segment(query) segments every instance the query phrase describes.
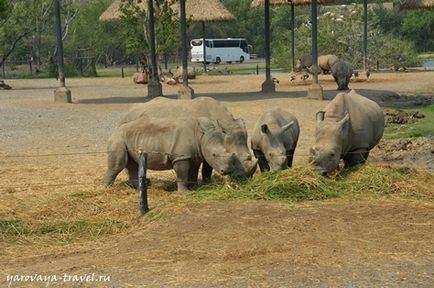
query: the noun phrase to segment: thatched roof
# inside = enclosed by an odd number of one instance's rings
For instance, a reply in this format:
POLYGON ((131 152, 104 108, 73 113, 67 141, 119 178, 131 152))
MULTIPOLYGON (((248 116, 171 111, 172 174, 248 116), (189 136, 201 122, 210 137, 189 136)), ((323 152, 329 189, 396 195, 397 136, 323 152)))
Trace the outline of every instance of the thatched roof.
MULTIPOLYGON (((120 10, 120 5, 125 1, 121 0, 114 0, 112 4, 100 15, 99 20, 102 21, 115 21, 120 20, 122 14, 120 10)), ((139 1, 141 0, 136 0, 136 1, 141 8, 145 10, 147 9, 147 1, 145 0, 139 1)))
POLYGON ((434 8, 434 0, 401 0, 400 3, 400 10, 410 9, 427 8, 434 8))
MULTIPOLYGON (((187 17, 191 17, 192 21, 197 22, 213 22, 232 21, 236 20, 235 16, 218 0, 186 0, 186 11, 187 17)), ((179 1, 173 5, 173 9, 179 13, 179 1)))
MULTIPOLYGON (((186 13, 187 17, 191 18, 195 22, 209 22, 232 21, 236 20, 235 16, 218 0, 186 0, 186 13)), ((100 21, 115 21, 120 19, 122 13, 119 10, 120 5, 122 2, 122 0, 114 0, 113 2, 107 9, 99 18, 100 21)), ((147 10, 147 1, 143 0, 135 0, 142 3, 139 4, 142 9, 147 10)), ((172 9, 179 12, 179 2, 178 2, 172 6, 172 9)))
MULTIPOLYGON (((271 6, 288 5, 292 4, 292 3, 297 6, 300 5, 309 5, 313 2, 310 0, 270 0, 270 4, 271 6)), ((264 4, 265 0, 253 0, 251 4, 252 9, 253 7, 264 6, 264 4)), ((320 4, 327 4, 332 3, 335 1, 333 0, 318 0, 317 3, 320 4)))

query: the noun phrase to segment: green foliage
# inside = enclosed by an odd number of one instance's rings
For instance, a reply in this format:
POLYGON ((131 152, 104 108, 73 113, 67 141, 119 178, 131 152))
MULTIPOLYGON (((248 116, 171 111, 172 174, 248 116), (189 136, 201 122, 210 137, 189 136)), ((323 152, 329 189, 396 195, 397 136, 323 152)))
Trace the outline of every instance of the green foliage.
POLYGON ((0 0, 0 22, 1 20, 6 18, 8 14, 8 6, 9 8, 7 0, 0 0))
MULTIPOLYGON (((386 126, 384 138, 387 139, 396 139, 414 137, 434 137, 434 104, 417 110, 422 114, 426 116, 421 119, 416 119, 415 123, 399 124, 391 124, 386 126)), ((414 108, 410 110, 415 110, 414 108)))
MULTIPOLYGON (((348 6, 342 7, 338 6, 321 8, 318 23, 318 48, 319 54, 335 54, 340 58, 352 63, 354 67, 361 68, 362 64, 363 30, 363 8, 359 5, 355 6, 348 6)), ((378 18, 372 10, 368 10, 368 52, 369 62, 371 66, 376 65, 377 60, 381 67, 392 67, 411 66, 419 63, 416 55, 413 44, 399 37, 384 33, 379 26, 378 18)), ((304 54, 310 54, 310 43, 311 25, 307 23, 309 19, 309 11, 303 11, 308 14, 298 14, 296 25, 296 59, 298 59, 304 54)), ((273 43, 273 59, 275 63, 284 68, 290 68, 290 31, 279 31, 280 38, 275 37, 273 43)), ((287 12, 276 12, 276 16, 283 15, 282 19, 288 19, 288 13, 287 12)))

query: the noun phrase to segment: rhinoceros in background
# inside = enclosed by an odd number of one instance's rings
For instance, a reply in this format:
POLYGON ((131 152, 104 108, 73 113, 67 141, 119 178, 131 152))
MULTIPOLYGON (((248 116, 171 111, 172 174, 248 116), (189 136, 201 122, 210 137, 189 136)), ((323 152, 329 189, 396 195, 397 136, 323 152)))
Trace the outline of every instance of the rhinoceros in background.
MULTIPOLYGON (((189 66, 187 69, 187 75, 188 79, 195 79, 196 77, 196 72, 195 67, 189 66)), ((173 77, 176 77, 182 80, 183 76, 183 67, 177 67, 177 68, 174 74, 173 73, 173 77)))
POLYGON ((200 165, 204 160, 214 169, 223 175, 232 173, 234 169, 235 155, 227 152, 224 146, 224 133, 218 122, 205 117, 180 119, 176 121, 145 116, 124 124, 118 127, 109 139, 108 148, 108 167, 103 182, 108 186, 112 184, 117 176, 123 169, 127 168, 131 185, 138 187, 138 160, 140 150, 148 153, 147 168, 153 170, 168 170, 173 168, 176 172, 178 191, 187 190, 196 184, 200 165))
MULTIPOLYGON (((245 179, 255 173, 257 161, 254 161, 247 143, 247 131, 243 119, 234 119, 233 115, 228 111, 226 107, 214 99, 209 97, 199 97, 192 100, 178 100, 161 97, 157 97, 146 103, 135 104, 125 116, 121 119, 121 124, 129 122, 141 117, 144 115, 166 119, 173 121, 179 121, 179 118, 198 117, 206 117, 218 121, 225 133, 225 146, 228 151, 236 154, 238 161, 235 165, 241 167, 241 169, 235 169, 232 177, 238 179, 245 179)), ((203 163, 202 176, 204 181, 209 181, 212 173, 212 166, 211 168, 206 161, 203 163)))
POLYGON ((333 65, 331 70, 332 72, 333 77, 335 80, 338 86, 338 90, 349 90, 348 85, 350 81, 350 79, 353 73, 353 67, 351 63, 350 63, 346 61, 340 60, 333 65))
MULTIPOLYGON (((329 55, 322 55, 318 56, 318 66, 319 70, 318 73, 320 73, 325 74, 330 73, 331 69, 336 62, 338 61, 338 57, 332 54, 327 54, 329 55)), ((301 69, 306 68, 309 73, 313 74, 312 60, 312 56, 309 54, 304 54, 298 61, 296 66, 297 70, 301 71, 301 69)))
POLYGON ((326 106, 324 110, 317 113, 317 123, 315 135, 315 142, 310 151, 312 164, 324 175, 328 175, 338 167, 340 159, 344 159, 345 169, 359 164, 363 164, 366 160, 370 151, 381 139, 384 131, 384 115, 382 110, 378 104, 358 94, 353 90, 348 93, 340 93, 326 106))
POLYGON ((288 112, 280 108, 275 108, 270 111, 264 113, 256 122, 253 130, 251 143, 253 151, 258 161, 261 172, 272 170, 273 171, 279 171, 292 166, 293 156, 297 145, 299 134, 299 125, 295 116, 288 112))

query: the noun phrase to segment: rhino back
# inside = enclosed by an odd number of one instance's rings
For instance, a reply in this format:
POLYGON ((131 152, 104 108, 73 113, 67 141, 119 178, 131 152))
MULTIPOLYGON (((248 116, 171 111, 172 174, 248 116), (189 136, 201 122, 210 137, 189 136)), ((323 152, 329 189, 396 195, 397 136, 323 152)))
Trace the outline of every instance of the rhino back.
POLYGON ((138 163, 139 149, 148 153, 148 167, 153 170, 162 170, 171 169, 173 161, 180 159, 191 158, 195 158, 199 157, 199 153, 195 139, 195 130, 196 126, 193 120, 187 119, 181 119, 175 122, 167 119, 159 119, 155 117, 142 117, 122 125, 118 129, 122 129, 123 138, 129 154, 138 163))
POLYGON ((351 63, 345 61, 339 60, 331 67, 332 75, 339 78, 340 77, 344 77, 351 76, 352 72, 353 72, 353 68, 351 63))

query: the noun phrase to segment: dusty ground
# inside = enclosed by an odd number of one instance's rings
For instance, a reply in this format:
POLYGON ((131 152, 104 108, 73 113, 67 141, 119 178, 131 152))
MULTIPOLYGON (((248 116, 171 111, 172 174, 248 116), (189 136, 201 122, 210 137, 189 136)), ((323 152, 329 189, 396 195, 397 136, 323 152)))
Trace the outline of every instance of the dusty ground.
MULTIPOLYGON (((38 274, 52 275, 93 273, 112 276, 110 283, 53 283, 49 286, 80 287, 363 287, 432 287, 434 276, 433 204, 408 201, 341 201, 306 203, 294 206, 278 203, 242 201, 226 203, 214 202, 185 204, 165 218, 154 221, 146 219, 134 230, 90 242, 54 248, 32 242, 13 245, 0 242, 0 247, 5 250, 0 257, 0 284, 6 286, 6 274, 38 274)), ((133 103, 143 101, 147 87, 132 84, 131 79, 72 79, 66 81, 72 92, 74 104, 53 104, 53 91, 57 82, 49 80, 9 80, 13 90, 6 91, 0 90, 0 195, 47 195, 51 193, 70 193, 99 186, 105 163, 105 147, 107 139, 120 118, 133 103)), ((301 81, 290 82, 288 77, 279 74, 276 94, 258 94, 263 75, 200 77, 190 82, 197 96, 211 96, 222 101, 236 116, 244 118, 249 132, 259 115, 271 107, 280 106, 289 110, 298 118, 301 126, 301 134, 294 164, 306 162, 308 150, 313 140, 315 112, 326 105, 326 101, 309 100, 303 97, 309 83, 301 81)), ((350 87, 384 105, 413 103, 420 104, 428 103, 434 95, 434 72, 417 73, 395 73, 373 74, 369 82, 360 80, 351 83, 350 87)), ((335 85, 329 76, 321 76, 326 98, 330 99, 336 94, 335 85)), ((9 218, 14 216, 13 207, 0 206, 0 217, 9 218)), ((178 87, 164 86, 164 94, 175 97, 178 87)), ((391 159, 381 158, 383 152, 377 152, 376 161, 393 160, 392 149, 385 152, 391 159)), ((173 172, 151 173, 151 177, 173 178, 173 172)), ((29 287, 46 287, 28 283, 13 283, 13 288, 25 284, 29 287)), ((413 163, 429 167, 416 159, 413 163)), ((431 161, 432 154, 421 156, 431 161)))

